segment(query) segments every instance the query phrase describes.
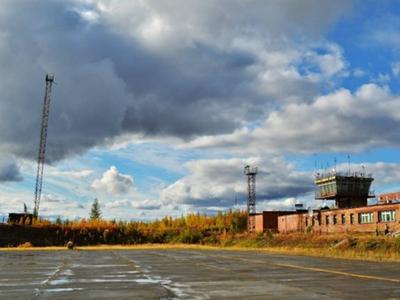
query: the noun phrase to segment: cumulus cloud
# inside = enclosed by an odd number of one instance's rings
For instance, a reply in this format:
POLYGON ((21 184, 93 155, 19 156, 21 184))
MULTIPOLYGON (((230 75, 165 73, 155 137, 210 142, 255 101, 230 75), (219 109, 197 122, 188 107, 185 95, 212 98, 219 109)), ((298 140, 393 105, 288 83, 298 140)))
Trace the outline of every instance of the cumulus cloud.
MULTIPOLYGON (((74 200, 58 195, 48 193, 42 194, 42 199, 40 207, 40 215, 48 217, 63 216, 67 218, 74 219, 78 217, 87 217, 91 207, 83 205, 80 201, 74 200)), ((11 212, 24 212, 24 205, 27 205, 28 211, 32 212, 33 210, 32 203, 33 205, 32 191, 21 191, 17 194, 11 192, 6 190, 0 190, 0 199, 7 199, 7 201, 0 201, 0 214, 6 215, 11 212)))
POLYGON ((388 88, 379 86, 375 84, 365 84, 353 93, 346 89, 340 89, 324 96, 320 96, 310 103, 290 104, 286 105, 279 111, 271 113, 266 119, 263 125, 252 130, 246 128, 236 131, 232 134, 218 136, 200 137, 184 147, 193 147, 197 148, 218 147, 226 149, 230 148, 235 151, 246 151, 256 153, 264 153, 268 152, 277 153, 283 151, 295 153, 308 153, 338 151, 359 151, 376 147, 389 146, 398 146, 400 142, 400 134, 397 129, 400 125, 400 97, 391 94, 388 88))
POLYGON ((299 204, 297 203, 303 204, 303 206, 306 210, 308 207, 315 207, 322 204, 322 201, 315 203, 313 198, 311 196, 307 198, 307 199, 291 197, 289 198, 276 200, 266 201, 262 201, 257 203, 258 209, 259 211, 270 210, 276 211, 281 210, 285 210, 285 211, 289 210, 293 211, 295 208, 295 204, 299 204))
POLYGON ((391 66, 392 72, 394 76, 398 77, 400 74, 400 62, 397 61, 397 62, 392 63, 391 66))
MULTIPOLYGON (((389 184, 398 184, 400 181, 400 166, 398 163, 378 162, 373 163, 369 163, 351 164, 350 167, 352 171, 359 172, 363 172, 368 174, 372 174, 374 181, 374 186, 381 187, 389 184)), ((340 165, 339 167, 343 170, 347 170, 349 165, 340 165)))
POLYGON ((142 200, 139 202, 131 201, 127 199, 118 199, 113 201, 105 203, 105 207, 109 209, 120 209, 118 208, 128 209, 132 211, 135 210, 156 210, 161 208, 161 206, 158 201, 150 200, 142 200))
POLYGON ((102 178, 94 180, 91 186, 94 190, 99 191, 105 191, 111 194, 125 194, 129 192, 133 187, 133 178, 129 175, 124 174, 120 173, 118 169, 114 166, 111 166, 110 169, 103 173, 102 178))
POLYGON ((126 199, 122 199, 120 200, 116 200, 109 202, 105 203, 105 207, 109 209, 118 208, 132 208, 132 202, 126 199))
POLYGON ((368 73, 364 70, 359 68, 355 68, 353 71, 353 76, 357 78, 363 77, 368 73))
POLYGON ((32 2, 28 0, 15 1, 5 0, 0 11, 0 53, 1 69, 0 96, 2 100, 0 112, 0 151, 30 158, 36 157, 44 83, 43 76, 48 70, 55 73, 57 84, 54 88, 48 140, 48 161, 58 160, 83 151, 125 133, 139 133, 156 136, 173 136, 188 139, 196 136, 229 133, 247 123, 259 120, 280 102, 297 102, 316 94, 319 86, 344 72, 346 65, 340 49, 337 45, 321 41, 320 35, 332 25, 337 18, 349 10, 350 1, 323 2, 311 0, 294 3, 290 1, 167 1, 135 1, 73 0, 32 2), (23 10, 25 18, 18 18, 23 10))
POLYGON ((294 166, 286 162, 279 158, 265 160, 260 158, 244 159, 234 158, 236 159, 223 159, 201 160, 194 161, 187 163, 188 175, 182 178, 165 188, 161 194, 161 199, 164 204, 189 205, 199 208, 215 207, 228 207, 234 204, 236 195, 243 201, 245 197, 247 185, 245 176, 243 174, 243 169, 246 164, 250 163, 258 166, 257 184, 257 198, 259 201, 301 196, 312 190, 312 175, 308 173, 296 171, 294 166))
POLYGON ((163 39, 177 47, 192 45, 200 39, 214 44, 216 35, 221 43, 227 42, 239 32, 244 31, 251 33, 254 27, 266 29, 268 33, 279 34, 300 34, 304 33, 318 34, 325 31, 338 17, 343 15, 353 5, 352 1, 337 1, 333 3, 314 0, 307 0, 297 4, 287 0, 277 2, 272 0, 246 2, 238 0, 224 0, 216 2, 211 0, 197 1, 172 0, 164 3, 156 0, 143 1, 119 0, 90 0, 108 21, 116 26, 122 32, 135 36, 139 35, 146 39, 163 39), (238 24, 232 28, 231 24, 238 24))

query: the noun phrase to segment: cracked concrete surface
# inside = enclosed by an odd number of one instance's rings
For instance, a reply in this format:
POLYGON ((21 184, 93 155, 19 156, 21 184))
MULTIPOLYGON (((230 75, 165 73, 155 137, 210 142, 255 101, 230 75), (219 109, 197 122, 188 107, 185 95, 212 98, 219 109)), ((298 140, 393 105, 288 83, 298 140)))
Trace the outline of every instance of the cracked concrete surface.
POLYGON ((182 299, 287 299, 291 298, 306 299, 400 299, 400 263, 382 263, 275 254, 251 251, 205 250, 147 250, 58 251, 10 251, 0 252, 0 299, 182 299))

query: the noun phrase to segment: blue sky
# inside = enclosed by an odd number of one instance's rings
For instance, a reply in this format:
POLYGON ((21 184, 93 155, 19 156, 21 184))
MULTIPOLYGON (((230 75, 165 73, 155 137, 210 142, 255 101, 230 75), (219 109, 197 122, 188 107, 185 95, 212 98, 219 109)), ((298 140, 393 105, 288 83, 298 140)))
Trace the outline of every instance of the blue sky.
POLYGON ((0 10, 0 152, 0 215, 23 210, 23 202, 32 208, 38 141, 45 74, 52 71, 56 76, 51 109, 47 158, 40 214, 45 217, 79 218, 87 216, 93 199, 98 197, 105 218, 138 219, 145 220, 195 211, 211 213, 233 207, 236 196, 244 204, 246 186, 242 168, 247 164, 257 165, 260 171, 257 183, 258 209, 288 209, 298 202, 314 207, 320 204, 313 199, 313 176, 316 162, 319 169, 331 168, 336 158, 338 168, 347 169, 349 154, 352 169, 359 170, 363 167, 375 176, 374 189, 377 193, 399 190, 400 105, 400 8, 396 1, 257 1, 160 1, 103 0, 17 1, 7 0, 0 10))
POLYGON ((375 81, 379 76, 379 74, 392 76, 392 80, 385 82, 390 87, 393 92, 399 92, 399 78, 393 74, 392 66, 399 58, 399 49, 396 40, 399 34, 400 25, 400 21, 398 17, 400 12, 400 6, 394 1, 381 1, 377 3, 373 1, 365 1, 348 15, 342 18, 334 25, 331 31, 327 34, 327 38, 333 41, 341 46, 352 69, 359 69, 365 72, 365 76, 355 77, 349 77, 343 81, 342 86, 353 90, 367 81, 375 81))

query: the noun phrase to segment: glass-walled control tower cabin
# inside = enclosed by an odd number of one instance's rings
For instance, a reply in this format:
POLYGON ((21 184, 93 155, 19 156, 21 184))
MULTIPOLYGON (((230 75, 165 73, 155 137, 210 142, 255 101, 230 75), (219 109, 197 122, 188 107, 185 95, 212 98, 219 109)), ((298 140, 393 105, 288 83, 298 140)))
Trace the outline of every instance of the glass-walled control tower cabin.
POLYGON ((358 173, 356 172, 352 174, 337 173, 333 171, 332 173, 323 174, 317 173, 315 179, 315 183, 317 187, 315 198, 318 200, 335 200, 336 208, 347 208, 367 206, 368 202, 368 198, 374 198, 373 192, 370 192, 370 187, 373 179, 371 174, 358 173))

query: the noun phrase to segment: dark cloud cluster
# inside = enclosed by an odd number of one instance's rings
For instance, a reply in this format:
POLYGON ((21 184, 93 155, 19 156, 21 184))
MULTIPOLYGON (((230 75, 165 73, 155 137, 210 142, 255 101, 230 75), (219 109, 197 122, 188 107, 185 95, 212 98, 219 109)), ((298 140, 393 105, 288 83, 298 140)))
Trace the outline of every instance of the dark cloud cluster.
POLYGON ((15 161, 14 159, 5 157, 5 158, 0 159, 0 182, 9 181, 21 181, 23 178, 19 167, 15 161))
POLYGON ((279 96, 279 92, 289 90, 281 84, 286 78, 288 86, 293 86, 290 97, 301 92, 304 83, 311 91, 315 80, 300 77, 292 72, 289 79, 285 70, 301 53, 293 54, 284 37, 295 34, 317 35, 349 8, 346 0, 334 3, 308 0, 294 6, 292 1, 222 1, 218 2, 210 1, 150 1, 145 5, 140 1, 21 0, 17 1, 4 0, 0 9, 0 141, 0 151, 30 158, 36 157, 42 100, 44 92, 44 73, 55 72, 56 80, 51 107, 48 147, 49 161, 62 159, 69 155, 79 153, 123 133, 135 132, 150 135, 176 136, 186 139, 206 134, 211 135, 231 132, 246 123, 256 120, 265 115, 279 96), (270 92, 265 87, 265 79, 274 87, 270 92), (277 54, 288 55, 286 59, 276 57, 277 54), (276 75, 280 76, 271 78, 269 71, 276 75))

